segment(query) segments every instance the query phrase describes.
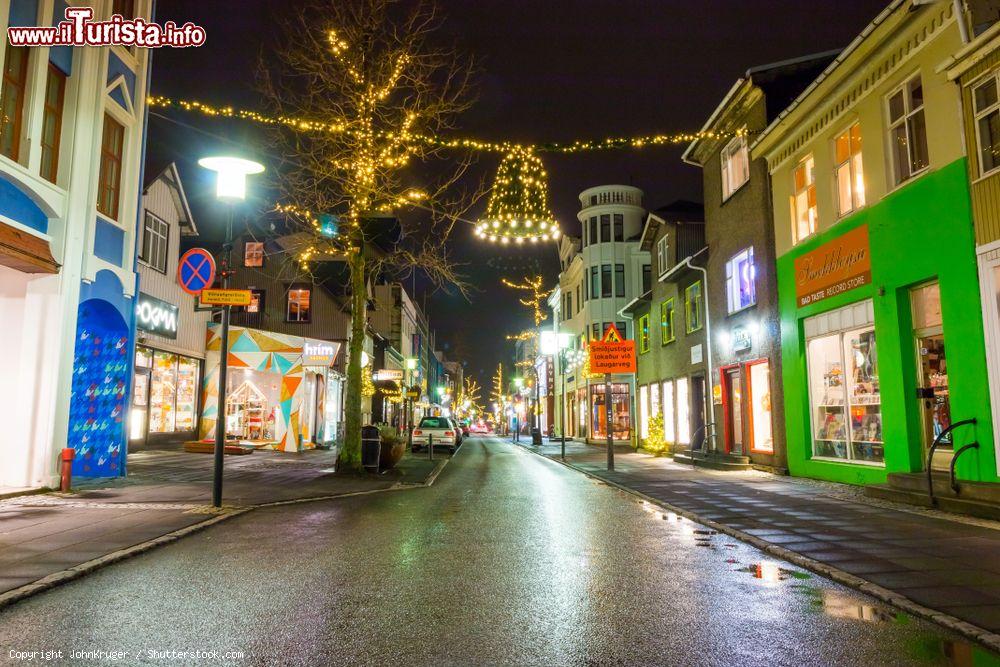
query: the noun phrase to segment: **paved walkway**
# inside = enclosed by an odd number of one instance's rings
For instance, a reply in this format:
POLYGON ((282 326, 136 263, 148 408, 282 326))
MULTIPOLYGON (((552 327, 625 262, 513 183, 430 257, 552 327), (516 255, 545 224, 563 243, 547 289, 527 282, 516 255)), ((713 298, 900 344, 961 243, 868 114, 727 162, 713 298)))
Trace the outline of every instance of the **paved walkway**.
POLYGON ((81 483, 71 494, 52 493, 0 499, 0 598, 4 593, 118 551, 244 508, 270 503, 386 489, 400 484, 423 484, 437 464, 448 457, 444 452, 435 452, 435 461, 407 454, 397 468, 378 477, 362 478, 339 477, 333 474, 333 452, 311 451, 298 454, 259 451, 247 456, 226 456, 223 496, 225 506, 221 511, 211 507, 213 456, 161 449, 128 456, 128 478, 81 483))
MULTIPOLYGON (((861 496, 857 488, 748 471, 739 473, 708 471, 674 463, 672 459, 616 450, 615 472, 607 472, 605 448, 567 442, 567 464, 689 512, 702 519, 713 521, 879 585, 919 604, 943 612, 993 632, 1000 632, 1000 523, 962 517, 872 500, 861 496)), ((561 455, 558 441, 531 449, 555 460, 561 455)))

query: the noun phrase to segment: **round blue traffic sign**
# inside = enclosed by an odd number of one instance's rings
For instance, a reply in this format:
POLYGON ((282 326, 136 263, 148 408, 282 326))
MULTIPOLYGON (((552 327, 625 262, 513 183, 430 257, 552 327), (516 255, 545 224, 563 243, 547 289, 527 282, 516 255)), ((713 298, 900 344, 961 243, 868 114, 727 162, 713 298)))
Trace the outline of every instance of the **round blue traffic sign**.
POLYGON ((210 252, 202 248, 195 248, 188 251, 180 258, 177 275, 178 283, 185 292, 195 296, 199 295, 201 291, 209 287, 214 283, 216 270, 215 260, 210 252))

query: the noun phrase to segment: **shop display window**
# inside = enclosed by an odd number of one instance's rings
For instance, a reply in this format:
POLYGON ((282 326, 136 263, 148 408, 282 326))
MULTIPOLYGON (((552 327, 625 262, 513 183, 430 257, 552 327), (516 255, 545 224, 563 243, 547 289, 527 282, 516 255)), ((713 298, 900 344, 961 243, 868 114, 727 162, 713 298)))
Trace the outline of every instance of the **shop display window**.
POLYGON ((748 379, 749 397, 751 412, 751 451, 765 452, 770 453, 774 451, 772 425, 772 410, 769 371, 769 362, 765 360, 748 364, 748 379))
POLYGON ((149 433, 170 433, 175 431, 175 403, 176 391, 177 355, 156 350, 153 354, 153 365, 151 375, 150 388, 149 433))
POLYGON ((641 386, 639 389, 639 430, 640 438, 644 439, 648 437, 648 428, 651 415, 650 411, 648 386, 641 386))
POLYGON ((676 401, 677 423, 677 443, 688 445, 691 442, 690 421, 689 378, 678 378, 676 381, 676 401))
POLYGON ((654 384, 649 385, 650 397, 650 416, 652 417, 661 413, 660 399, 659 384, 654 383, 654 384))
POLYGON ((134 379, 129 435, 131 440, 141 440, 146 432, 155 434, 194 431, 197 425, 198 397, 200 382, 200 360, 137 345, 135 359, 136 371, 134 379))
MULTIPOLYGON (((630 436, 630 388, 628 384, 620 383, 612 383, 612 433, 614 439, 627 440, 630 436)), ((607 412, 605 406, 605 384, 596 384, 590 386, 591 398, 590 402, 592 418, 592 438, 597 439, 607 438, 607 412)))
POLYGON ((877 352, 874 328, 868 327, 829 334, 809 340, 807 348, 810 396, 812 405, 813 433, 813 455, 818 458, 827 458, 858 462, 882 463, 884 459, 880 389, 878 377, 877 352))
POLYGON ((175 425, 175 431, 195 431, 197 419, 197 397, 199 374, 199 364, 197 360, 180 356, 177 367, 175 425))
POLYGON ((662 383, 663 398, 662 402, 664 419, 664 437, 667 443, 672 443, 676 442, 675 424, 674 391, 674 385, 673 381, 666 381, 662 383))

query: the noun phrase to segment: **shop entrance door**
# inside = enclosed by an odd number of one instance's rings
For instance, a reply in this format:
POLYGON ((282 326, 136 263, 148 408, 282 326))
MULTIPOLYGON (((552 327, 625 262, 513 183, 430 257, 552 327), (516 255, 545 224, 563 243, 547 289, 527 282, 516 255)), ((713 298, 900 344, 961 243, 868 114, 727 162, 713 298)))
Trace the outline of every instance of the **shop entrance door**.
POLYGON ((705 403, 705 376, 691 376, 690 409, 691 446, 693 450, 706 450, 705 403))
POLYGON ((151 373, 150 369, 136 366, 133 380, 132 404, 129 416, 129 450, 143 447, 147 444, 148 436, 149 401, 151 373))
MULTIPOLYGON (((917 398, 920 408, 924 449, 924 461, 932 443, 951 423, 951 419, 946 350, 941 317, 939 284, 935 282, 912 290, 912 297, 917 370, 917 398)), ((952 440, 948 437, 938 445, 931 467, 936 470, 948 470, 953 456, 952 440)))
POLYGON ((742 381, 742 374, 739 366, 723 369, 724 393, 726 400, 725 410, 726 426, 726 446, 729 453, 742 455, 744 450, 744 443, 742 381))

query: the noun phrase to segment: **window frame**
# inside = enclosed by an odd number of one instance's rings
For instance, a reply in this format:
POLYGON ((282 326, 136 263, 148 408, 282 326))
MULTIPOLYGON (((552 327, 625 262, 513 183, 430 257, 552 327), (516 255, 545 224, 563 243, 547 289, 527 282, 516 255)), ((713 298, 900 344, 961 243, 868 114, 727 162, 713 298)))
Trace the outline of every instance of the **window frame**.
POLYGON ((862 148, 863 142, 859 119, 855 118, 846 128, 834 135, 831 152, 834 162, 833 172, 834 188, 838 219, 854 213, 867 206, 866 188, 864 184, 864 164, 862 148), (846 165, 849 175, 849 185, 851 196, 851 207, 845 210, 841 209, 840 192, 840 172, 846 165), (844 161, 837 161, 837 144, 839 139, 846 135, 848 143, 848 155, 844 161), (857 128, 858 144, 856 148, 852 139, 852 131, 857 128), (860 177, 862 182, 859 195, 857 184, 859 174, 857 168, 860 164, 860 177))
POLYGON ((641 295, 652 290, 652 266, 649 264, 643 264, 640 269, 641 295))
POLYGON ((65 109, 66 89, 68 82, 68 76, 61 70, 50 62, 48 66, 48 75, 43 97, 43 114, 42 126, 39 139, 41 158, 39 169, 40 176, 51 183, 56 183, 58 179, 61 143, 61 134, 65 109), (57 77, 59 84, 57 106, 49 105, 49 87, 52 77, 57 77), (45 140, 45 124, 49 117, 54 117, 54 143, 50 147, 45 140), (45 173, 45 150, 50 151, 52 156, 51 173, 45 173))
POLYGON ((723 204, 727 201, 749 182, 750 178, 749 150, 744 129, 741 133, 731 139, 720 152, 720 163, 722 198, 723 204), (743 154, 744 179, 735 185, 731 184, 730 178, 733 174, 733 170, 729 168, 732 163, 732 158, 739 154, 743 154))
POLYGON ((601 285, 600 280, 600 267, 596 264, 590 267, 590 290, 591 288, 590 299, 593 300, 600 299, 601 290, 600 289, 601 285))
MULTIPOLYGON (((264 242, 260 241, 244 241, 243 264, 244 268, 263 268, 265 260, 265 255, 264 242), (248 254, 250 246, 259 246, 260 254, 260 264, 248 264, 248 254)), ((255 249, 254 255, 256 255, 256 247, 255 249)))
POLYGON ((973 114, 973 123, 975 128, 978 170, 978 178, 982 179, 1000 172, 1000 158, 998 158, 994 167, 986 171, 982 162, 983 148, 980 127, 980 121, 993 113, 1000 115, 1000 69, 997 69, 969 84, 970 101, 973 114), (976 109, 975 93, 977 89, 992 82, 997 91, 997 99, 988 107, 984 110, 976 109))
POLYGON ((670 247, 668 234, 665 234, 657 240, 656 249, 656 255, 658 270, 657 272, 658 276, 662 276, 668 272, 668 258, 670 247))
POLYGON ((139 259, 147 266, 165 275, 167 274, 167 267, 170 243, 170 224, 148 210, 144 210, 142 234, 139 259), (151 257, 148 248, 150 248, 148 239, 150 235, 162 240, 156 247, 162 246, 162 268, 156 264, 156 257, 151 257), (150 224, 151 220, 161 228, 155 231, 150 224))
POLYGON ((312 286, 305 284, 293 284, 288 287, 285 295, 286 299, 285 318, 285 323, 304 324, 311 323, 312 305, 312 286), (292 295, 294 291, 297 293, 305 291, 308 294, 306 307, 307 311, 305 319, 301 318, 301 302, 296 302, 300 309, 299 317, 292 319, 291 314, 291 308, 293 301, 292 295))
POLYGON ((615 298, 624 298, 626 294, 625 275, 625 264, 614 264, 614 282, 615 298))
POLYGON ((601 298, 611 298, 614 292, 612 278, 612 264, 601 264, 601 298))
POLYGON ((105 110, 100 152, 100 166, 98 180, 97 203, 96 208, 100 213, 117 222, 121 211, 122 181, 125 149, 128 129, 105 110), (120 150, 117 154, 108 148, 109 129, 113 130, 120 129, 120 150), (117 167, 114 182, 109 181, 109 175, 106 169, 112 162, 117 167), (103 206, 105 193, 112 193, 108 203, 111 205, 111 210, 105 210, 103 206))
POLYGON ((755 270, 754 246, 750 245, 734 255, 725 264, 726 276, 725 280, 727 300, 727 315, 733 315, 757 305, 756 282, 756 274, 751 279, 752 301, 744 306, 740 304, 740 295, 738 275, 736 270, 740 261, 746 259, 755 270))
POLYGON ((676 341, 675 319, 676 308, 675 297, 671 297, 660 303, 660 328, 661 346, 665 346, 676 341), (664 330, 669 330, 669 337, 664 336, 664 330), (669 312, 669 317, 666 316, 669 312))
POLYGON ((912 109, 911 90, 910 85, 918 79, 923 92, 923 79, 919 71, 904 79, 900 84, 892 89, 884 98, 884 104, 886 124, 886 139, 888 143, 888 152, 894 180, 891 191, 927 172, 930 168, 929 146, 927 142, 927 132, 925 108, 926 104, 922 97, 920 108, 912 109), (906 133, 908 165, 906 169, 910 170, 913 162, 913 155, 912 150, 913 142, 910 132, 910 119, 920 114, 924 116, 924 130, 923 137, 924 149, 927 154, 927 164, 915 171, 910 171, 905 178, 901 178, 900 169, 892 143, 893 133, 899 126, 903 126, 906 133), (892 121, 891 110, 891 101, 897 94, 902 92, 903 110, 902 116, 896 121, 892 121))
POLYGON ((594 245, 599 243, 598 230, 598 216, 590 216, 589 223, 589 245, 594 245))
POLYGON ((611 242, 612 237, 611 228, 611 214, 600 214, 600 243, 606 243, 611 242))
POLYGON ((612 237, 614 242, 624 242, 624 214, 614 213, 612 217, 613 234, 612 237))
POLYGON ((639 317, 638 324, 638 345, 640 354, 647 354, 650 350, 650 332, 649 321, 650 317, 649 312, 639 317))
POLYGON ((255 315, 260 315, 264 313, 266 306, 266 290, 262 288, 250 287, 247 289, 251 294, 251 303, 243 308, 243 311, 248 314, 255 315), (250 310, 253 304, 253 299, 256 294, 257 298, 257 310, 250 310))
POLYGON ((813 154, 809 153, 801 158, 793 167, 792 174, 791 214, 792 236, 796 245, 816 235, 819 227, 818 203, 816 195, 815 160, 813 154), (801 194, 805 194, 807 207, 805 211, 814 210, 814 215, 810 223, 810 230, 804 235, 800 235, 798 201, 801 194), (804 185, 802 189, 797 188, 796 175, 800 167, 805 169, 804 185), (810 191, 813 204, 809 206, 810 196, 810 191), (809 163, 812 165, 810 170, 809 163))
MULTIPOLYGON (((2 77, 2 85, 0 85, 0 102, 12 85, 15 89, 18 100, 13 121, 13 140, 11 144, 11 151, 9 155, 0 150, 1 154, 15 162, 20 162, 23 135, 24 131, 24 113, 28 98, 31 63, 31 48, 26 46, 16 47, 9 44, 6 46, 2 77), (7 67, 11 53, 16 50, 21 50, 24 54, 18 80, 8 76, 7 67)), ((0 116, 0 136, 7 125, 0 116)), ((0 106, 0 114, 2 114, 2 106, 0 106)))
POLYGON ((704 299, 702 281, 699 280, 689 285, 685 288, 685 325, 687 334, 691 334, 701 330, 704 326, 704 322, 700 310, 703 305, 704 299), (691 293, 696 286, 698 288, 697 303, 694 309, 692 309, 691 300, 691 293), (697 323, 696 327, 691 327, 692 313, 696 314, 697 323))

